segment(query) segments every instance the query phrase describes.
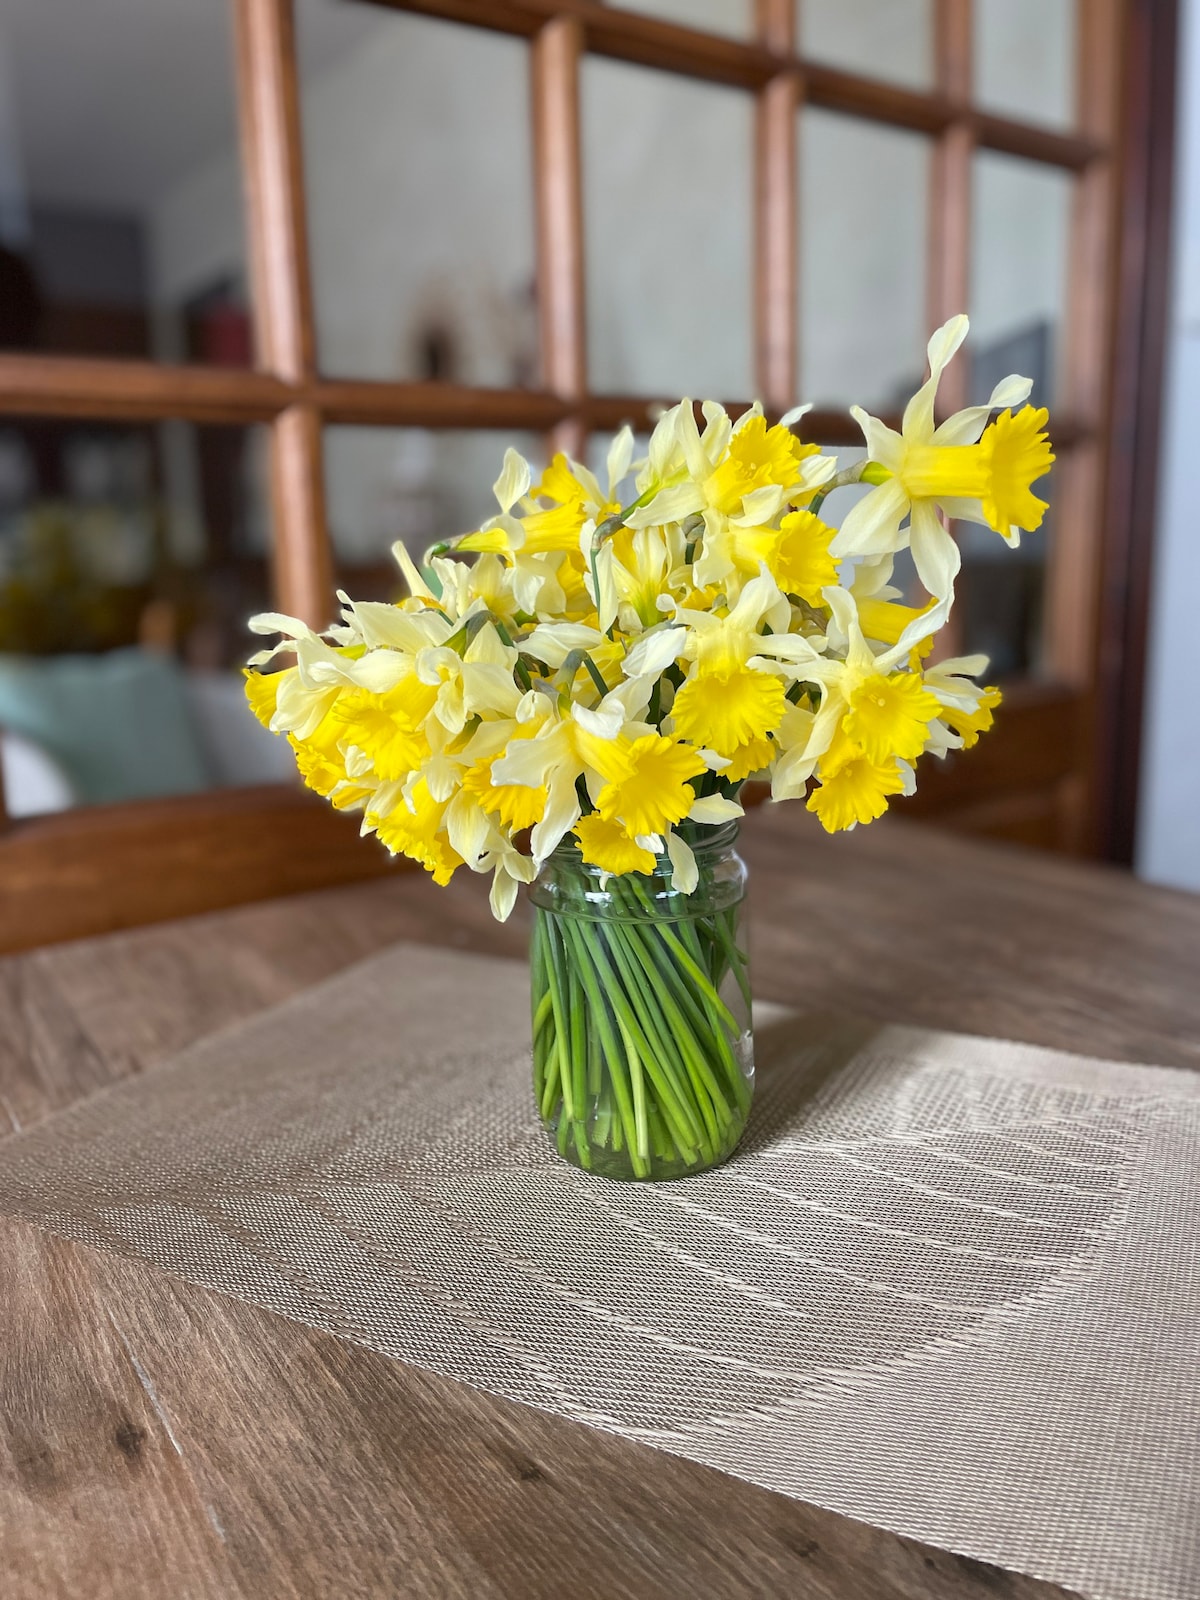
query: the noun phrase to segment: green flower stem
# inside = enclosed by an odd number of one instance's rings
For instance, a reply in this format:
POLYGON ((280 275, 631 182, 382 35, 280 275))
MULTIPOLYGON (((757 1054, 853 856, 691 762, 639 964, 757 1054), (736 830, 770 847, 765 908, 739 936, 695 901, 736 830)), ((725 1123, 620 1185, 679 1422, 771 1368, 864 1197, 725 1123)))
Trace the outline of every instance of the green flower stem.
POLYGON ((573 1084, 568 1051, 568 1028, 565 990, 565 967, 556 940, 549 939, 550 960, 547 979, 551 996, 557 1051, 557 1062, 566 1119, 573 1122, 576 1116, 574 1101, 573 1084))
POLYGON ((643 942, 631 928, 623 927, 609 936, 625 944, 624 959, 628 986, 641 1008, 651 1042, 657 1044, 663 1066, 693 1142, 703 1141, 707 1118, 702 1104, 693 1109, 688 1104, 691 1073, 687 1051, 679 1038, 686 1029, 669 996, 660 989, 655 993, 656 971, 643 942))
MULTIPOLYGON (((556 940, 551 936, 548 940, 551 958, 551 994, 555 1025, 559 1077, 564 1109, 563 1128, 569 1125, 570 1136, 582 1166, 591 1167, 584 1115, 586 1102, 581 1075, 582 1065, 575 1044, 581 1037, 577 1027, 583 1024, 583 1006, 572 1004, 572 985, 577 982, 573 968, 556 940)), ((560 1127, 560 1148, 565 1135, 560 1127)))
MULTIPOLYGON (((552 1000, 548 991, 543 994, 534 1012, 533 1025, 534 1035, 538 1034, 552 1014, 552 1000)), ((535 985, 541 986, 541 973, 535 967, 534 978, 535 985)))
MULTIPOLYGON (((704 1038, 711 1035, 717 1046, 717 1051, 729 1082, 744 1110, 748 1108, 751 1092, 726 1036, 726 1026, 732 1038, 737 1038, 739 1030, 737 1024, 719 997, 716 989, 724 975, 725 961, 723 953, 719 955, 714 945, 710 960, 711 976, 709 985, 697 995, 691 995, 693 1003, 702 1003, 707 1022, 702 1031, 704 1038)), ((690 936, 694 949, 698 939, 699 928, 687 925, 685 930, 690 936)))
MULTIPOLYGON (((696 961, 670 926, 665 921, 654 923, 661 931, 661 937, 708 998, 735 1036, 739 1030, 736 1020, 696 961)), ((634 891, 649 915, 653 916, 653 910, 645 891, 640 884, 634 884, 634 891)), ((693 940, 697 939, 693 925, 685 919, 681 923, 688 931, 688 936, 693 940)))
POLYGON ((574 968, 569 966, 568 1014, 571 1031, 570 1044, 570 1057, 572 1064, 572 1084, 576 1118, 582 1120, 587 1102, 586 1004, 581 981, 574 968))
POLYGON ((879 469, 873 462, 861 462, 841 470, 835 474, 811 500, 808 508, 814 515, 818 514, 828 494, 838 487, 842 487, 865 481, 875 483, 885 482, 887 478, 878 476, 879 469), (869 469, 873 475, 868 476, 869 469))
POLYGON ((572 945, 580 976, 588 999, 593 1021, 599 1028, 614 1095, 616 1099, 624 1142, 628 1146, 631 1165, 636 1177, 649 1177, 649 1167, 641 1154, 636 1141, 632 1095, 629 1082, 624 1073, 624 1062, 614 1035, 609 1009, 596 983, 596 979, 588 946, 578 925, 572 917, 560 919, 568 941, 572 945))
MULTIPOLYGON (((618 945, 612 939, 612 929, 605 929, 609 945, 617 967, 623 969, 619 974, 609 965, 606 975, 608 979, 607 991, 613 1003, 627 1048, 631 1043, 637 1052, 638 1069, 636 1074, 630 1073, 634 1089, 635 1124, 638 1105, 637 1086, 642 1080, 643 1071, 651 1078, 664 1110, 672 1106, 673 1091, 656 1043, 650 1036, 655 1031, 652 1020, 644 1010, 639 1011, 628 990, 621 987, 620 976, 628 977, 628 971, 618 945)), ((685 1145, 690 1145, 686 1116, 679 1108, 685 1145)))
POLYGON ((665 989, 673 998, 678 1008, 684 1013, 693 1032, 700 1038, 707 1038, 712 1031, 710 1015, 665 946, 659 941, 648 941, 645 950, 654 982, 665 989))
MULTIPOLYGON (((712 1075, 706 1052, 701 1041, 711 1041, 739 1104, 746 1110, 750 1099, 750 1088, 732 1051, 720 1016, 714 1014, 711 1002, 687 983, 685 975, 663 941, 655 940, 648 947, 657 968, 660 993, 665 999, 677 1001, 689 1015, 690 1027, 679 1019, 679 1038, 690 1047, 688 1054, 716 1098, 715 1105, 720 1114, 728 1116, 729 1108, 712 1075)), ((736 1039, 739 1029, 722 1003, 721 1009, 732 1025, 732 1034, 736 1039)))
POLYGON ((644 1161, 648 1161, 649 1153, 646 1097, 641 1055, 636 1047, 629 1028, 619 1010, 617 1020, 628 1058, 633 1102, 636 1152, 644 1161))
POLYGON ((715 914, 713 923, 728 966, 733 972, 748 1011, 752 1008, 752 997, 748 979, 747 960, 736 944, 733 931, 733 912, 729 910, 715 914))
MULTIPOLYGON (((716 1150, 712 1140, 706 1140, 704 1126, 688 1103, 688 1096, 677 1075, 669 1034, 665 1033, 655 1012, 653 996, 640 985, 637 969, 628 951, 622 949, 622 935, 628 931, 609 928, 607 932, 611 949, 625 979, 628 994, 638 1005, 637 1017, 642 1037, 643 1059, 658 1095, 658 1104, 681 1158, 694 1160, 697 1150, 707 1146, 708 1159, 713 1159, 716 1150)), ((715 1128, 709 1131, 715 1136, 715 1128)))
POLYGON ((546 1105, 545 1083, 547 1048, 541 1037, 552 1008, 551 997, 545 986, 545 930, 542 918, 537 918, 535 923, 531 949, 531 979, 533 996, 540 996, 534 1009, 533 1034, 534 1089, 540 1111, 546 1105))
MULTIPOLYGON (((718 1092, 715 1100, 710 1100, 703 1051, 682 1015, 655 965, 653 956, 642 941, 631 939, 642 967, 642 979, 634 978, 646 1017, 650 1019, 659 1041, 664 1060, 678 1059, 683 1069, 684 1079, 689 1081, 690 1097, 695 1110, 691 1115, 695 1141, 704 1144, 706 1135, 712 1152, 720 1141, 718 1110, 727 1118, 729 1109, 718 1092), (660 1009, 665 1015, 665 1028, 660 1024, 657 1013, 660 1009)), ((682 1103, 686 1106, 688 1092, 678 1085, 682 1103)))
POLYGON ((540 1113, 544 1120, 549 1120, 553 1112, 554 1105, 559 1096, 559 1069, 556 1049, 551 1049, 543 1075, 543 1087, 539 1104, 540 1113))
POLYGON ((600 1096, 603 1082, 601 1055, 596 1030, 590 1027, 587 1031, 587 1086, 589 1096, 593 1098, 600 1096))

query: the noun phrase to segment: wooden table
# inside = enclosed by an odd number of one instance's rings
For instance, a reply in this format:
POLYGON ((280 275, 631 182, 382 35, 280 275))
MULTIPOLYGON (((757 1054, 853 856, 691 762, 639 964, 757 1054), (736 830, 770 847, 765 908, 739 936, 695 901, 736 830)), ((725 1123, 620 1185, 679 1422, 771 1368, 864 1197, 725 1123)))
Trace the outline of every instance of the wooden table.
MULTIPOLYGON (((170 1597, 378 1596, 561 1597, 853 1597, 1050 1596, 1064 1591, 907 1541, 641 1446, 476 1392, 226 1298, 0 1219, 0 1592, 5 1596, 170 1597)), ((795 806, 757 813, 744 830, 753 883, 756 988, 763 996, 1137 1060, 1200 1068, 1200 901, 1140 885, 1116 872, 980 845, 893 821, 828 841, 795 806)), ((463 875, 445 892, 415 874, 38 951, 0 962, 0 1107, 12 1129, 29 1125, 105 1085, 155 1066, 190 1040, 275 1002, 390 942, 405 938, 508 954, 522 952, 526 923, 492 924, 481 885, 463 875)))

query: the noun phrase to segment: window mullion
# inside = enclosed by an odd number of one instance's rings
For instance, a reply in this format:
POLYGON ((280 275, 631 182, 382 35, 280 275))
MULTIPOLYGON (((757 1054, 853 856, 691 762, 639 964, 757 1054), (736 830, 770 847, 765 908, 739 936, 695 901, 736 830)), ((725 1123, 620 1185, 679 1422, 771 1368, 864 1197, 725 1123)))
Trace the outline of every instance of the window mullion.
POLYGON ((297 400, 277 417, 271 426, 271 474, 274 532, 274 590, 278 606, 317 627, 328 623, 333 591, 332 560, 326 524, 321 419, 313 404, 300 396, 316 374, 315 334, 309 268, 293 7, 290 0, 232 0, 237 42, 239 105, 259 366, 297 389, 297 400))
POLYGON ((553 446, 581 455, 586 438, 582 410, 587 393, 587 347, 580 113, 580 63, 583 52, 583 29, 575 17, 554 17, 540 29, 532 44, 533 151, 537 226, 537 281, 543 385, 570 407, 568 417, 553 430, 553 446))
MULTIPOLYGON (((791 69, 772 76, 759 93, 756 106, 755 205, 756 250, 754 294, 756 380, 760 395, 769 408, 787 409, 796 399, 799 361, 798 222, 797 120, 804 90, 800 72, 791 69)), ((777 55, 791 57, 795 50, 795 0, 757 0, 757 25, 760 41, 777 55)))
MULTIPOLYGON (((954 106, 957 114, 936 140, 933 155, 930 195, 930 244, 927 318, 931 331, 951 316, 968 308, 970 281, 971 224, 971 171, 975 140, 969 110, 971 98, 971 0, 936 0, 935 31, 937 84, 940 91, 954 106)), ((966 405, 969 376, 968 364, 962 360, 951 364, 942 379, 939 396, 947 410, 966 405)))

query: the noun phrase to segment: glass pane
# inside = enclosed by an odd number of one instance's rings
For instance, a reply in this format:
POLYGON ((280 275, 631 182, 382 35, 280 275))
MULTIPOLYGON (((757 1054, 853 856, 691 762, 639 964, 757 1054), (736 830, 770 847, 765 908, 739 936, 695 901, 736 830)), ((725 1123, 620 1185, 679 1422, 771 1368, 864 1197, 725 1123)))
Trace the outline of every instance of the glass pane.
POLYGON ((355 599, 393 599, 403 590, 390 549, 400 539, 418 558, 431 543, 471 531, 499 510, 491 489, 500 473, 506 448, 510 445, 527 457, 537 473, 545 463, 546 451, 542 435, 484 430, 444 431, 337 426, 325 431, 325 466, 329 522, 339 581, 355 599))
MULTIPOLYGON (((973 183, 970 372, 971 398, 982 402, 1001 378, 1014 371, 1033 378, 1032 402, 1052 406, 1059 387, 1059 350, 1065 300, 1072 178, 1054 169, 983 151, 976 156, 973 183)), ((962 524, 957 531, 964 558, 958 602, 964 650, 989 655, 992 678, 1037 677, 1043 670, 1042 628, 1053 506, 1039 531, 1023 534, 1019 550, 1006 550, 992 531, 962 524)))
POLYGON ((224 4, 120 6, 100 3, 63 8, 37 0, 8 0, 0 14, 0 347, 108 357, 184 359, 231 366, 248 365, 251 351, 229 10, 224 4))
POLYGON ((1018 549, 1007 548, 991 530, 965 524, 957 525, 957 535, 964 559, 956 593, 956 612, 960 619, 964 653, 982 652, 990 658, 988 680, 1041 676, 1043 668, 1042 629, 1047 573, 1047 553, 1053 515, 1053 505, 1039 530, 1023 534, 1018 549))
POLYGON ((748 37, 753 31, 753 0, 622 0, 622 8, 648 14, 702 31, 748 37))
POLYGON ((1059 389, 1058 355, 1065 302, 1067 256, 1073 179, 1052 168, 985 151, 975 156, 971 285, 972 349, 972 392, 982 401, 998 378, 1015 371, 1034 378, 1033 400, 1050 405, 1059 389))
POLYGON ((536 381, 535 259, 527 45, 524 41, 342 0, 302 0, 298 8, 308 215, 320 362, 328 373, 382 379, 438 379, 493 386, 530 385, 536 381))
POLYGON ((1075 117, 1076 0, 975 0, 973 38, 975 96, 980 105, 1010 116, 1065 127, 1073 125, 1075 117))
POLYGON ((753 99, 747 94, 590 57, 584 62, 582 106, 590 383, 597 392, 745 399, 752 395, 752 207, 753 99))
POLYGON ((887 79, 918 89, 928 89, 933 83, 933 0, 798 0, 801 53, 858 74, 887 79))
POLYGON ((896 409, 922 380, 924 369, 929 143, 921 136, 810 108, 801 114, 800 264, 801 394, 820 406, 857 402, 875 411, 896 409))
POLYGON ((238 667, 253 647, 245 619, 269 605, 265 429, 8 419, 0 422, 0 754, 8 809, 17 816, 81 805, 271 781, 288 777, 287 753, 246 715, 238 667))

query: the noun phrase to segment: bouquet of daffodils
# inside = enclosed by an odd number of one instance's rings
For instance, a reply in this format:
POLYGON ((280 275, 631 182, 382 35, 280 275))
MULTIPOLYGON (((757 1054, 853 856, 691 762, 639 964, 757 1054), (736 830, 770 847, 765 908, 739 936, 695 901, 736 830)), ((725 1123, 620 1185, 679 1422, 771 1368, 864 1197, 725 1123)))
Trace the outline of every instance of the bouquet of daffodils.
POLYGON ((362 813, 363 831, 447 882, 459 867, 491 874, 493 914, 507 918, 523 882, 533 884, 533 1077, 540 1111, 565 1159, 615 1178, 672 1178, 723 1162, 738 1144, 749 1108, 752 1067, 746 946, 739 921, 745 878, 731 843, 747 778, 766 779, 776 800, 802 799, 830 833, 870 821, 914 786, 917 757, 969 746, 990 723, 1000 693, 981 684, 982 656, 933 663, 931 648, 952 604, 959 555, 946 520, 984 522, 1012 545, 1046 510, 1031 488, 1054 460, 1025 378, 1006 378, 985 404, 933 424, 939 375, 967 331, 959 316, 930 341, 930 378, 908 405, 900 434, 859 410, 868 461, 846 469, 792 432, 804 408, 770 425, 757 405, 734 421, 718 405, 681 402, 661 417, 640 460, 628 428, 612 440, 604 480, 560 453, 540 477, 511 449, 495 487, 500 511, 479 529, 428 550, 420 567, 396 544, 409 595, 393 605, 363 605, 342 594, 342 621, 321 636, 287 616, 257 616, 250 627, 283 640, 253 659, 246 686, 256 716, 289 739, 305 782, 341 810, 362 813), (868 487, 837 526, 826 518, 827 495, 854 482, 868 487), (925 595, 905 595, 893 583, 893 559, 908 548, 925 595), (290 667, 263 673, 279 650, 295 655, 290 667))
POLYGON ((967 318, 956 317, 929 341, 930 378, 907 405, 900 434, 855 407, 869 459, 848 469, 792 431, 806 407, 770 426, 757 405, 733 421, 718 404, 682 402, 661 416, 640 461, 628 427, 611 442, 603 484, 587 467, 558 454, 536 482, 528 462, 509 449, 495 491, 500 511, 479 529, 430 549, 419 568, 401 543, 394 547, 410 593, 396 604, 356 603, 341 593, 342 620, 321 636, 290 616, 260 614, 250 627, 282 641, 252 659, 246 690, 255 715, 292 744, 303 781, 340 809, 361 812, 363 831, 447 882, 459 867, 492 874, 492 908, 500 919, 564 839, 605 874, 649 874, 664 856, 683 894, 697 881, 688 825, 718 825, 740 815, 739 791, 751 777, 769 781, 773 800, 800 798, 831 833, 878 818, 892 796, 913 792, 917 758, 971 745, 990 724, 1000 693, 977 683, 985 658, 926 659, 950 611, 959 557, 947 518, 984 523, 1011 545, 1040 523, 1045 507, 1030 487, 1051 467, 1045 412, 1025 405, 1031 383, 1013 375, 987 401, 934 424, 938 378, 967 333, 967 318), (891 584, 894 557, 908 548, 926 596, 913 605, 891 584), (836 526, 824 513, 830 491, 856 482, 872 486, 836 526), (278 672, 262 671, 284 650, 295 662, 278 672))
POLYGON ((983 522, 1011 544, 1040 523, 1045 507, 1031 489, 1054 460, 1026 379, 1009 377, 981 404, 934 424, 938 379, 968 330, 963 316, 942 327, 929 344, 930 377, 906 408, 900 434, 857 409, 868 459, 847 469, 793 431, 805 407, 770 425, 757 405, 734 420, 717 404, 682 402, 661 416, 640 461, 628 428, 611 442, 603 483, 585 466, 558 454, 540 477, 511 449, 495 486, 499 512, 480 528, 429 550, 420 566, 397 544, 409 595, 395 604, 356 603, 342 593, 342 621, 321 636, 286 615, 259 615, 250 626, 281 641, 252 660, 246 688, 255 715, 291 742, 304 781, 339 809, 356 811, 387 850, 415 859, 444 885, 460 867, 492 875, 492 910, 506 919, 522 884, 533 884, 533 1086, 562 1156, 611 1177, 674 1177, 723 1161, 737 1145, 749 1107, 752 1059, 745 943, 738 923, 744 880, 729 841, 748 779, 768 781, 775 801, 799 797, 831 833, 870 821, 914 787, 917 758, 971 745, 990 724, 999 691, 981 685, 982 656, 931 662, 931 647, 950 610, 959 556, 947 519, 983 522), (908 548, 924 595, 904 595, 892 582, 895 557, 908 548), (828 495, 846 484, 867 485, 838 526, 825 515, 828 495), (280 651, 295 663, 265 672, 280 651))

